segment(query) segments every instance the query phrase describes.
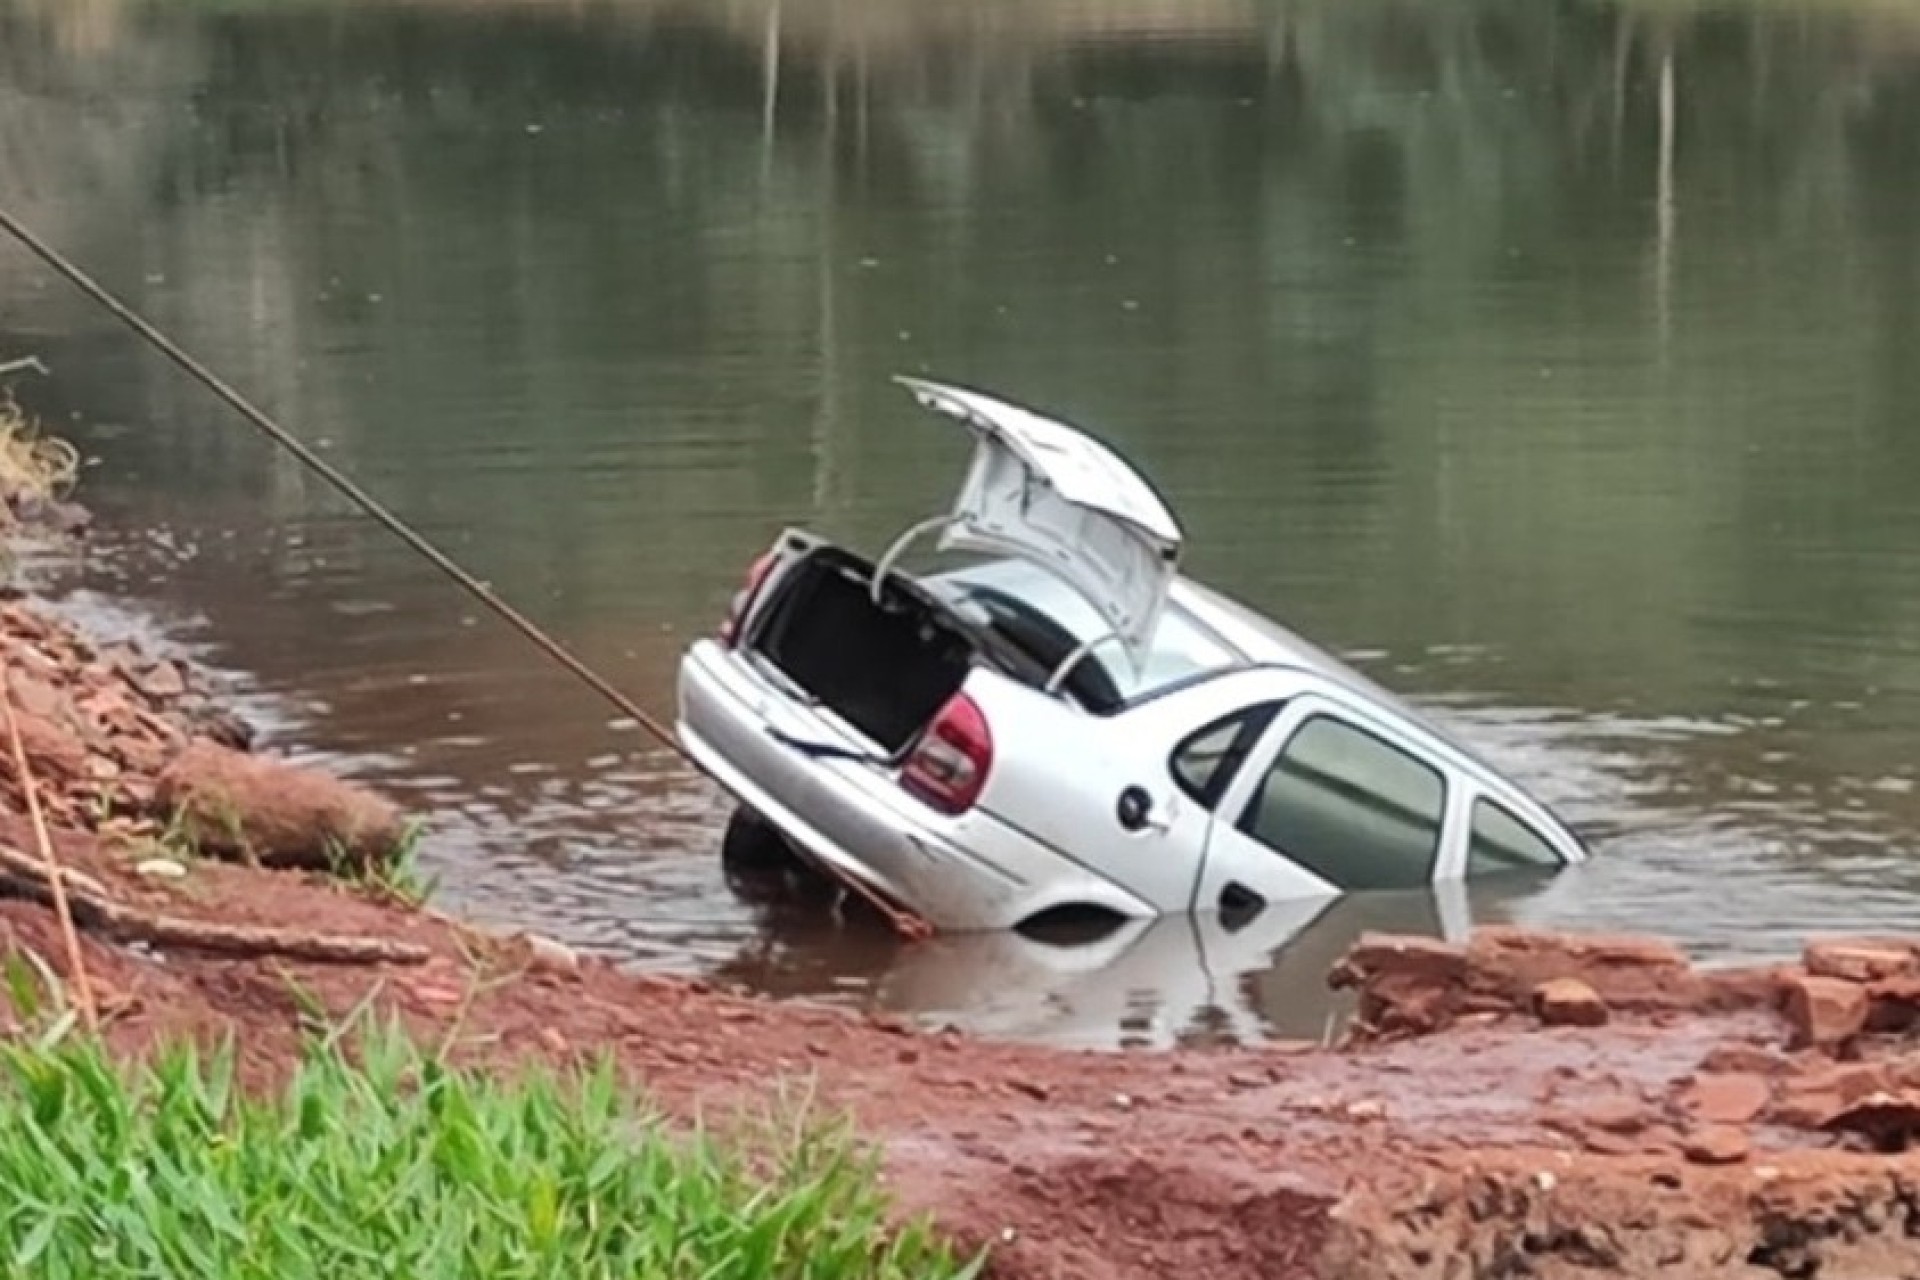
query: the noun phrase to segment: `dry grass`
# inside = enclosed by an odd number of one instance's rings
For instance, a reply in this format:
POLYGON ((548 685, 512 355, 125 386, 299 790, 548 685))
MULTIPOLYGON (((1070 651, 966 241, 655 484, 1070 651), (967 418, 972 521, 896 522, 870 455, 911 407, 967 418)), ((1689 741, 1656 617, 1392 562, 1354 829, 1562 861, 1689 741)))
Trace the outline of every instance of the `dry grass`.
POLYGON ((19 407, 8 390, 0 387, 0 498, 11 502, 22 497, 49 499, 64 497, 78 477, 79 455, 68 442, 45 434, 19 407))

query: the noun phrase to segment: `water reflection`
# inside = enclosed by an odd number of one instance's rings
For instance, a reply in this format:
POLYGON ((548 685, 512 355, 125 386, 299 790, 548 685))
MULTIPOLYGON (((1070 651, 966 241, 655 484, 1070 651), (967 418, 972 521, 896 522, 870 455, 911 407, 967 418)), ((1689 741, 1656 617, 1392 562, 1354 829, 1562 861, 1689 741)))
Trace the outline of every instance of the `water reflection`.
POLYGON ((843 1001, 853 992, 869 1008, 994 1035, 1038 1038, 1089 1046, 1166 1047, 1177 1044, 1256 1042, 1274 1037, 1318 1040, 1338 1034, 1351 1012, 1351 999, 1328 988, 1326 977, 1333 964, 1364 931, 1401 931, 1464 940, 1478 912, 1481 924, 1504 918, 1500 904, 1539 885, 1537 876, 1478 886, 1473 903, 1463 886, 1272 904, 1249 919, 1227 920, 1216 914, 1113 922, 1093 936, 1041 940, 1012 932, 938 937, 925 943, 902 943, 873 928, 858 931, 862 946, 846 947, 847 933, 815 917, 773 917, 753 940, 718 968, 719 974, 760 990, 843 1001), (834 927, 839 946, 824 948, 818 932, 834 927))
MULTIPOLYGON (((960 454, 887 381, 903 369, 977 381, 1097 424, 1157 479, 1190 528, 1194 572, 1353 654, 1604 838, 1600 863, 1488 907, 1517 919, 1666 927, 1715 954, 1773 954, 1803 928, 1904 924, 1915 900, 1913 735, 1920 731, 1920 434, 1920 27, 1910 6, 1373 0, 984 3, 304 3, 0 0, 0 167, 9 202, 640 698, 664 706, 679 649, 718 617, 746 559, 786 522, 872 546, 949 495, 960 454)), ((639 963, 840 975, 815 985, 966 1004, 891 971, 915 962, 789 928, 763 936, 712 866, 722 801, 472 609, 426 569, 14 254, 0 252, 0 350, 36 350, 59 376, 23 391, 103 461, 88 485, 106 528, 86 584, 147 602, 172 630, 248 674, 279 740, 306 742, 438 813, 430 850, 456 906, 542 926, 639 963)), ((1178 950, 1157 926, 1110 962, 1178 950)), ((978 1011, 1044 1034, 1040 1005, 978 1011)))

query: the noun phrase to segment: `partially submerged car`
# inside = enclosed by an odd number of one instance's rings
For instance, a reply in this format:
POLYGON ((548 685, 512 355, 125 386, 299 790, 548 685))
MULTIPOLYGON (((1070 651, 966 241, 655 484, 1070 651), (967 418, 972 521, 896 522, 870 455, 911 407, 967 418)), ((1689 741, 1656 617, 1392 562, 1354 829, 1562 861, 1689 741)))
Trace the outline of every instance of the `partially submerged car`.
POLYGON ((971 464, 951 511, 906 530, 876 562, 800 529, 787 529, 752 565, 717 636, 695 641, 680 664, 677 732, 692 757, 740 801, 723 844, 728 858, 749 863, 798 856, 883 904, 946 930, 1001 929, 1088 914, 1127 917, 1214 911, 1241 917, 1269 902, 1443 882, 1500 870, 1558 867, 1585 859, 1584 844, 1540 802, 1394 696, 1306 639, 1178 573, 1183 531, 1153 488, 1109 448, 1077 429, 976 391, 915 378, 898 379, 924 406, 968 429, 976 439, 971 464), (964 562, 916 574, 899 567, 907 545, 929 535, 964 562))

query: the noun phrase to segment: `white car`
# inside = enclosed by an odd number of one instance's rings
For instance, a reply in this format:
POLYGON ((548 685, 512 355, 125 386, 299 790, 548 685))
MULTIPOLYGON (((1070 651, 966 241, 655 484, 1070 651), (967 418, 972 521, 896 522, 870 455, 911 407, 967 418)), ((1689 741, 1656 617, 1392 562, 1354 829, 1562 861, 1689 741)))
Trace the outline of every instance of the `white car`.
POLYGON ((1057 919, 1211 912, 1241 917, 1271 902, 1449 881, 1493 871, 1564 866, 1586 858, 1584 844, 1542 804, 1395 697, 1305 639, 1177 573, 1182 530, 1150 485, 1110 450, 1077 429, 973 390, 901 377, 919 403, 969 428, 977 441, 966 479, 949 513, 908 529, 876 563, 804 531, 787 529, 753 565, 718 635, 691 644, 679 671, 677 731, 687 751, 739 801, 723 850, 737 866, 800 857, 894 911, 946 931, 1017 928, 1057 919), (938 533, 937 550, 964 553, 964 563, 914 575, 896 565, 911 540, 938 533))

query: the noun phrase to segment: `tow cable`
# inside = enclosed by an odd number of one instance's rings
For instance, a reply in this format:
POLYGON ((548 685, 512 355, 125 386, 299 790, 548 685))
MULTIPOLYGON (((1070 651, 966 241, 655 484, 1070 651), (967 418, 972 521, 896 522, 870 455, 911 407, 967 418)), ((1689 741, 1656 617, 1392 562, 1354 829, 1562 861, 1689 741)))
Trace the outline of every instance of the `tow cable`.
MULTIPOLYGON (((698 768, 698 763, 668 727, 420 534, 371 494, 320 456, 58 251, 27 228, 7 210, 0 207, 0 226, 27 250, 232 407, 250 423, 440 571, 686 763, 698 768)), ((934 928, 922 917, 891 902, 866 883, 820 858, 807 860, 867 901, 901 935, 913 941, 931 936, 934 928)))

